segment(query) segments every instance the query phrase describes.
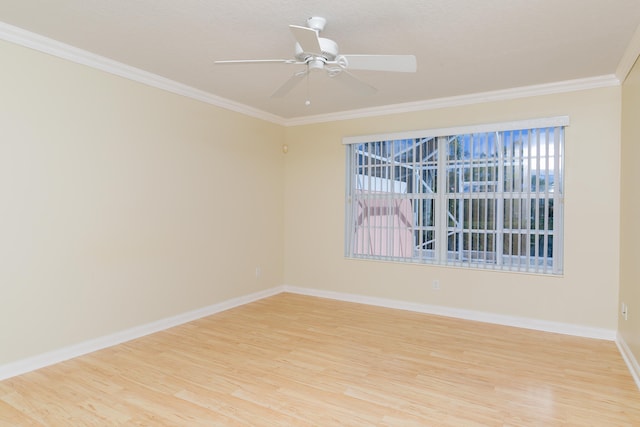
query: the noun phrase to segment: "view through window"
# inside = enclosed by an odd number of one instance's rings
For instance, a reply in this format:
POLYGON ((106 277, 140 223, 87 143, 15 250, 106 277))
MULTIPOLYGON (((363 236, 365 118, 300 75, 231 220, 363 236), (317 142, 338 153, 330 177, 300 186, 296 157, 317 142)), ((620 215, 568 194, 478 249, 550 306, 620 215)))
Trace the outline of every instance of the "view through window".
POLYGON ((346 250, 348 257, 390 260, 553 274, 562 274, 562 251, 563 159, 564 127, 559 125, 519 129, 510 124, 506 130, 472 131, 448 134, 397 136, 352 142, 348 141, 346 250))

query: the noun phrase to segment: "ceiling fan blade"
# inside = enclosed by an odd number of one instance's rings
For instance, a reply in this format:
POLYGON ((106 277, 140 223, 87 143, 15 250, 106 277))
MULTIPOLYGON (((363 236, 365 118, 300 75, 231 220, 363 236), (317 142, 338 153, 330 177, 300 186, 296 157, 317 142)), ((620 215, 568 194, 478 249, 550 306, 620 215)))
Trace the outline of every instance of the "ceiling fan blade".
POLYGON ((416 57, 413 55, 340 55, 346 60, 348 69, 357 70, 387 71, 394 72, 417 72, 417 66, 416 57))
POLYGON ((293 88, 299 84, 308 73, 307 69, 294 74, 278 89, 270 96, 273 98, 279 98, 283 97, 290 92, 293 88))
POLYGON ((305 27, 293 25, 289 25, 290 29, 299 45, 305 53, 321 54, 322 52, 317 31, 313 29, 305 27))
POLYGON ((376 93, 377 89, 373 86, 372 86, 358 78, 354 75, 345 70, 341 70, 340 72, 334 73, 329 73, 330 77, 348 86, 352 90, 356 92, 361 95, 372 95, 376 93))
MULTIPOLYGON (((294 64, 298 62, 292 59, 288 60, 284 59, 257 59, 255 60, 228 60, 214 61, 215 64, 230 64, 253 63, 281 63, 294 64)), ((305 63, 300 63, 303 64, 305 63)))

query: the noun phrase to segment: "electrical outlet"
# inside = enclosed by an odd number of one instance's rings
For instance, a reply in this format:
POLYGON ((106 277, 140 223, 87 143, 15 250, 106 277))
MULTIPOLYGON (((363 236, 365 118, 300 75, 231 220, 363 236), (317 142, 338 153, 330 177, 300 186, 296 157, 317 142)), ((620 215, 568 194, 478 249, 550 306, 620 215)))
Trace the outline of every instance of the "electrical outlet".
POLYGON ((259 267, 256 267, 255 272, 255 276, 256 278, 260 278, 261 274, 262 274, 261 267, 257 266, 259 267))
POLYGON ((432 290, 440 290, 440 284, 439 280, 433 280, 432 283, 432 290))
POLYGON ((628 320, 628 308, 627 304, 623 302, 622 304, 621 302, 621 315, 624 320, 628 320))

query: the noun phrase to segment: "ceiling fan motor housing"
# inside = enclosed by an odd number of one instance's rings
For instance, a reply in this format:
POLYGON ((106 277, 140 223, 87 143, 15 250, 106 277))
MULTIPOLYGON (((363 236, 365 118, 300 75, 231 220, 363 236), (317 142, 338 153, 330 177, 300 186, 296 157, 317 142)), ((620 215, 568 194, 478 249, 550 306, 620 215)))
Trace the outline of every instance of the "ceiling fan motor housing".
POLYGON ((332 40, 326 39, 322 37, 318 37, 318 41, 320 45, 322 52, 306 52, 302 50, 300 43, 296 43, 296 58, 300 61, 304 62, 311 58, 318 57, 318 59, 324 58, 325 61, 331 61, 335 60, 338 55, 338 44, 332 40))
POLYGON ((321 48, 321 52, 304 52, 302 48, 299 43, 296 43, 295 48, 295 55, 296 59, 302 62, 306 62, 313 59, 319 59, 325 62, 330 61, 334 61, 338 53, 338 47, 337 43, 332 40, 324 38, 319 37, 318 40, 321 48))

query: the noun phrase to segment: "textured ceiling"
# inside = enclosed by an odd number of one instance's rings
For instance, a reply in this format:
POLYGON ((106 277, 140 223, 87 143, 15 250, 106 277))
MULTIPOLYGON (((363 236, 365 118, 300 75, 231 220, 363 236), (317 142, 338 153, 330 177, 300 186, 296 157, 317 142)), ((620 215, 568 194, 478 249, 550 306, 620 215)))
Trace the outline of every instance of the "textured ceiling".
POLYGON ((634 0, 310 0, 0 0, 0 21, 167 78, 215 95, 286 119, 351 110, 412 102, 614 74, 640 22, 640 0, 634 0), (329 21, 322 36, 337 41, 342 54, 415 54, 419 71, 414 74, 362 71, 353 73, 379 90, 375 95, 361 96, 322 73, 311 73, 308 84, 301 84, 282 100, 269 97, 300 67, 286 64, 215 65, 214 60, 231 59, 293 58, 293 40, 288 24, 305 25, 308 16, 323 16, 329 21), (313 103, 305 108, 306 92, 313 103))

